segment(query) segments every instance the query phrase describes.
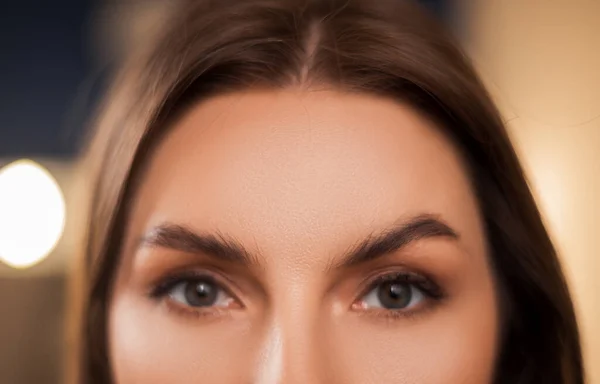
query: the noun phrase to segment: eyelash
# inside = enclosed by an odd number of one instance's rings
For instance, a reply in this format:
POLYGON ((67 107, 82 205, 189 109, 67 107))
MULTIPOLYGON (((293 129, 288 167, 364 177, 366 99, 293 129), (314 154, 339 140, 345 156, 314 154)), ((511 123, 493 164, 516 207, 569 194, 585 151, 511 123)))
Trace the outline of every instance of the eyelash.
MULTIPOLYGON (((353 302, 353 306, 371 292, 383 284, 391 282, 396 282, 409 285, 420 290, 428 301, 433 301, 433 305, 429 305, 425 308, 421 308, 414 310, 380 308, 353 310, 361 315, 387 319, 412 318, 429 310, 445 298, 445 293, 433 280, 420 274, 409 272, 387 272, 378 275, 370 280, 367 286, 353 302)), ((198 281, 205 281, 214 284, 217 288, 229 296, 243 308, 242 304, 222 280, 207 272, 192 272, 188 271, 170 276, 153 287, 149 295, 153 300, 168 300, 170 310, 175 310, 181 314, 196 317, 218 317, 226 314, 231 310, 215 306, 199 307, 194 307, 174 302, 167 297, 174 288, 180 284, 198 281)))
POLYGON ((445 293, 439 285, 435 283, 432 279, 420 274, 402 271, 404 272, 393 272, 381 273, 369 281, 366 289, 362 290, 360 294, 353 304, 361 300, 374 290, 383 284, 391 282, 397 282, 402 284, 406 284, 419 290, 424 294, 426 300, 431 301, 425 308, 413 309, 399 309, 397 310, 384 308, 368 309, 362 309, 355 311, 361 315, 372 316, 392 320, 402 318, 411 318, 420 315, 433 308, 445 298, 445 293))

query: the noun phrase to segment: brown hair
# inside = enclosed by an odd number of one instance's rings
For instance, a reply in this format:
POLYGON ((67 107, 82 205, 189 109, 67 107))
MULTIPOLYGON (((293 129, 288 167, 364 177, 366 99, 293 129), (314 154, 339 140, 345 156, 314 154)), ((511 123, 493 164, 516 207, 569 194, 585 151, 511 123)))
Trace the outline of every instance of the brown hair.
POLYGON ((468 60, 443 28, 410 1, 389 0, 197 0, 180 2, 163 31, 150 41, 150 45, 130 59, 116 79, 103 112, 91 150, 97 167, 84 267, 82 273, 81 338, 77 355, 78 383, 108 383, 112 381, 107 350, 106 316, 111 287, 117 264, 134 179, 153 146, 175 116, 192 103, 211 94, 253 87, 272 88, 292 86, 331 86, 349 91, 384 95, 406 102, 437 121, 440 127, 461 150, 467 162, 484 220, 491 258, 505 298, 502 348, 497 367, 496 383, 584 383, 578 330, 573 307, 555 250, 549 238, 499 114, 468 60))

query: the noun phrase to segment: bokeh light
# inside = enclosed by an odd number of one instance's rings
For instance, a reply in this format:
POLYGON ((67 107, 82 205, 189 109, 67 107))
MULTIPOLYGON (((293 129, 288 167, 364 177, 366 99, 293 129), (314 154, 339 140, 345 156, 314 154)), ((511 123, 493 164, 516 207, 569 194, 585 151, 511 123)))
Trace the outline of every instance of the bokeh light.
POLYGON ((63 195, 56 181, 46 169, 31 160, 18 160, 0 169, 0 259, 10 266, 16 268, 27 268, 41 261, 51 253, 62 236, 65 224, 65 203, 63 195))

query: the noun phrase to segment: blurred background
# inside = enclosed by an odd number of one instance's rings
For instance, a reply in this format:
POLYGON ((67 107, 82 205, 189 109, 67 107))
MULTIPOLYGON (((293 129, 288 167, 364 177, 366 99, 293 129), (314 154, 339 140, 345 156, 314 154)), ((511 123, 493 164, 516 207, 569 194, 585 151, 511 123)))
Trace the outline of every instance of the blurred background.
MULTIPOLYGON (((19 3, 3 1, 0 13, 0 102, 0 384, 59 384, 63 376, 64 325, 67 299, 67 275, 78 246, 77 231, 81 226, 85 190, 79 158, 89 119, 102 94, 112 70, 126 51, 151 33, 170 0, 54 0, 23 0, 19 3)), ((552 235, 561 255, 574 296, 581 326, 589 383, 600 384, 600 282, 597 276, 600 267, 600 0, 420 0, 453 28, 470 54, 502 111, 552 235)))

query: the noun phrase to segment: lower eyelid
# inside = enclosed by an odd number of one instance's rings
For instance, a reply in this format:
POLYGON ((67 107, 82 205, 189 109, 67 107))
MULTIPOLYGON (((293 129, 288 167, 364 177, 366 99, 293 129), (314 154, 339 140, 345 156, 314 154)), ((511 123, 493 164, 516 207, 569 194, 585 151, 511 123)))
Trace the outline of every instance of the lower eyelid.
POLYGON ((352 313, 366 320, 373 321, 380 321, 382 320, 388 322, 392 325, 397 321, 409 321, 421 318, 423 316, 428 316, 431 312, 435 312, 442 303, 438 300, 429 298, 426 298, 424 302, 419 304, 412 308, 403 310, 395 310, 378 307, 372 308, 364 308, 358 303, 353 304, 351 308, 352 313))
POLYGON ((205 319, 217 319, 226 316, 230 315, 230 311, 226 309, 219 307, 200 307, 196 308, 184 305, 178 302, 168 301, 164 304, 166 304, 167 311, 172 312, 178 316, 191 318, 196 319, 202 318, 205 319))

